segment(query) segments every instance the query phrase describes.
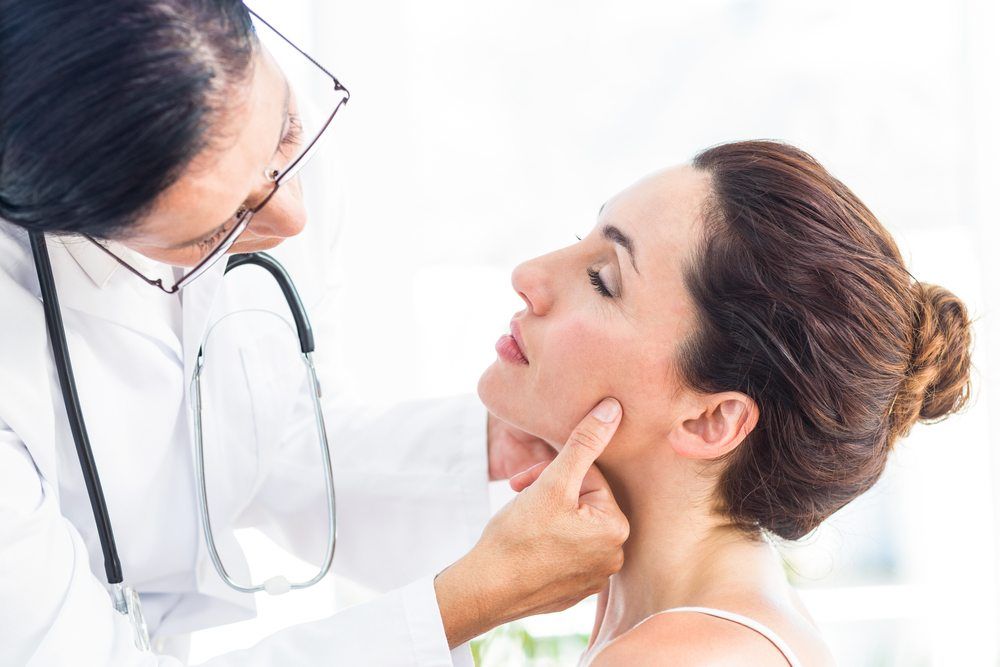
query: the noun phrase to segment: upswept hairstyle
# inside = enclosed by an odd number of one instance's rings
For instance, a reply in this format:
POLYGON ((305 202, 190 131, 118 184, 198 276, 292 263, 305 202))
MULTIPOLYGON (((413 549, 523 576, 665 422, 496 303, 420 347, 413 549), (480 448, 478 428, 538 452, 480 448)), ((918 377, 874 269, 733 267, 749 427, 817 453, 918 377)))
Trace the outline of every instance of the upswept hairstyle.
POLYGON ((893 239, 858 198, 804 151, 778 142, 752 141, 718 145, 697 155, 692 166, 711 175, 711 191, 704 210, 705 231, 698 251, 684 274, 697 314, 696 334, 683 346, 680 369, 690 386, 704 392, 740 391, 757 402, 759 422, 742 444, 726 457, 717 490, 718 509, 751 534, 764 530, 788 540, 801 537, 878 481, 894 443, 918 421, 934 422, 962 408, 969 396, 971 325, 964 304, 945 288, 916 281, 907 270, 893 239))
POLYGON ((247 9, 239 0, 96 0, 92 2, 68 2, 64 0, 0 0, 0 217, 29 230, 62 233, 85 233, 102 238, 123 236, 201 150, 211 143, 210 126, 224 111, 227 95, 250 74, 256 39, 247 9))

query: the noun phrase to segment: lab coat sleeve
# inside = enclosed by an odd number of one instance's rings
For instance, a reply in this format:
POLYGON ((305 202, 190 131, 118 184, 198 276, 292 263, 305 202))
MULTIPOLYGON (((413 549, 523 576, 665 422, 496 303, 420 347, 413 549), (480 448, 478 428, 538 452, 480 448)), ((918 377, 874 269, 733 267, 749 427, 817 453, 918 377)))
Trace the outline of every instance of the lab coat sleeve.
MULTIPOLYGON (((489 517, 489 503, 486 446, 486 411, 474 395, 453 398, 417 401, 386 408, 363 408, 335 396, 324 397, 323 406, 331 446, 336 495, 338 528, 334 572, 380 592, 439 571, 471 549, 489 517)), ((292 425, 266 465, 267 476, 255 500, 254 523, 294 553, 317 563, 325 548, 325 498, 312 408, 284 422, 292 425)))
MULTIPOLYGON (((59 665, 160 666, 179 667, 177 659, 138 651, 133 644, 131 624, 113 609, 108 593, 91 571, 86 548, 78 532, 61 514, 50 484, 40 476, 24 444, 0 422, 0 636, 0 665, 49 667, 59 665)), ((359 665, 439 667, 452 665, 430 577, 322 620, 289 628, 269 636, 250 649, 227 654, 204 664, 210 667, 260 667, 275 665, 359 665)))

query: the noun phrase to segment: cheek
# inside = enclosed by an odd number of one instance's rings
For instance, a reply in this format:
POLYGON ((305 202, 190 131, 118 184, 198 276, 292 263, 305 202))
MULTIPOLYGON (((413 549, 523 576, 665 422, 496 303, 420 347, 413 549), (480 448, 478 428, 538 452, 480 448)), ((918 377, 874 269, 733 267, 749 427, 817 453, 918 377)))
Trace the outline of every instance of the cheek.
POLYGON ((189 249, 168 249, 135 243, 121 242, 128 248, 148 258, 158 262, 178 267, 190 268, 196 266, 204 256, 199 250, 193 248, 189 249))
POLYGON ((615 352, 624 343, 606 326, 601 326, 582 318, 571 318, 546 331, 536 372, 537 389, 551 402, 570 400, 577 402, 616 385, 617 368, 619 360, 615 352))
POLYGON ((541 323, 533 331, 530 339, 533 360, 530 366, 513 366, 497 361, 487 369, 479 382, 479 394, 487 408, 497 416, 559 447, 576 425, 601 398, 612 394, 628 406, 625 378, 629 375, 631 360, 627 352, 635 346, 609 323, 587 319, 582 316, 541 323))

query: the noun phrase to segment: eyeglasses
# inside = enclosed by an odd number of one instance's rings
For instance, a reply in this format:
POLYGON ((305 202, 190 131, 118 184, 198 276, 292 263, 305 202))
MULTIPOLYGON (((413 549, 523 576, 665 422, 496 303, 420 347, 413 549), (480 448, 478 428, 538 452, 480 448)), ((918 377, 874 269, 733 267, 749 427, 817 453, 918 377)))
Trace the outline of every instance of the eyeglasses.
POLYGON ((311 138, 282 169, 267 169, 266 176, 273 184, 268 193, 261 201, 252 207, 244 205, 235 215, 235 223, 232 228, 213 250, 182 276, 169 288, 164 285, 162 279, 151 279, 123 260, 92 237, 83 235, 91 242, 136 276, 169 294, 175 293, 202 275, 223 257, 247 228, 254 215, 267 205, 282 184, 292 180, 314 154, 337 112, 346 104, 350 97, 349 91, 325 68, 252 10, 247 9, 253 17, 258 37, 262 44, 268 42, 269 50, 281 66, 291 89, 299 89, 313 92, 324 98, 324 107, 333 109, 326 115, 316 116, 302 136, 311 138), (293 86, 291 80, 294 76, 299 79, 299 86, 293 86))

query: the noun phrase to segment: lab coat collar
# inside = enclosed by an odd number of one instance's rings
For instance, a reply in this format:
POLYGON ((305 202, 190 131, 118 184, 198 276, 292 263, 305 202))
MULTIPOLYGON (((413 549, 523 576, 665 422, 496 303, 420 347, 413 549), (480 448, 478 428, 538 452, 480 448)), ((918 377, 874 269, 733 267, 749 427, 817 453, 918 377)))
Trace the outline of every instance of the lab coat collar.
MULTIPOLYGON (((60 306, 120 324, 149 336, 163 344, 180 361, 183 355, 181 337, 157 311, 156 300, 169 297, 119 266, 116 261, 86 239, 72 236, 61 237, 47 236, 47 241, 53 273, 57 284, 60 306)), ((124 260, 136 265, 137 270, 168 277, 172 270, 165 265, 156 263, 115 244, 112 251, 120 253, 124 260)))
POLYGON ((144 275, 154 278, 163 276, 165 283, 169 282, 172 267, 148 258, 119 243, 112 241, 98 241, 108 252, 100 248, 93 242, 82 236, 65 236, 58 238, 69 254, 89 277, 96 287, 103 288, 108 285, 117 272, 128 276, 128 280, 140 280, 137 276, 132 275, 112 256, 107 253, 112 253, 144 275))
POLYGON ((115 272, 122 268, 119 263, 93 243, 82 237, 65 237, 62 242, 67 251, 98 288, 102 288, 106 286, 115 272))
MULTIPOLYGON (((220 286, 227 262, 224 258, 179 292, 184 305, 182 311, 183 321, 181 339, 161 331, 164 338, 174 346, 179 358, 183 359, 186 378, 191 378, 197 353, 209 319, 211 307, 220 286)), ((140 294, 149 294, 139 278, 126 270, 112 257, 88 240, 81 237, 67 237, 62 243, 66 250, 97 288, 104 289, 114 281, 124 280, 132 287, 139 286, 140 294)), ((145 275, 156 277, 163 274, 169 267, 149 259, 117 243, 109 242, 104 246, 145 275)), ((60 282, 60 295, 64 288, 60 282)))

